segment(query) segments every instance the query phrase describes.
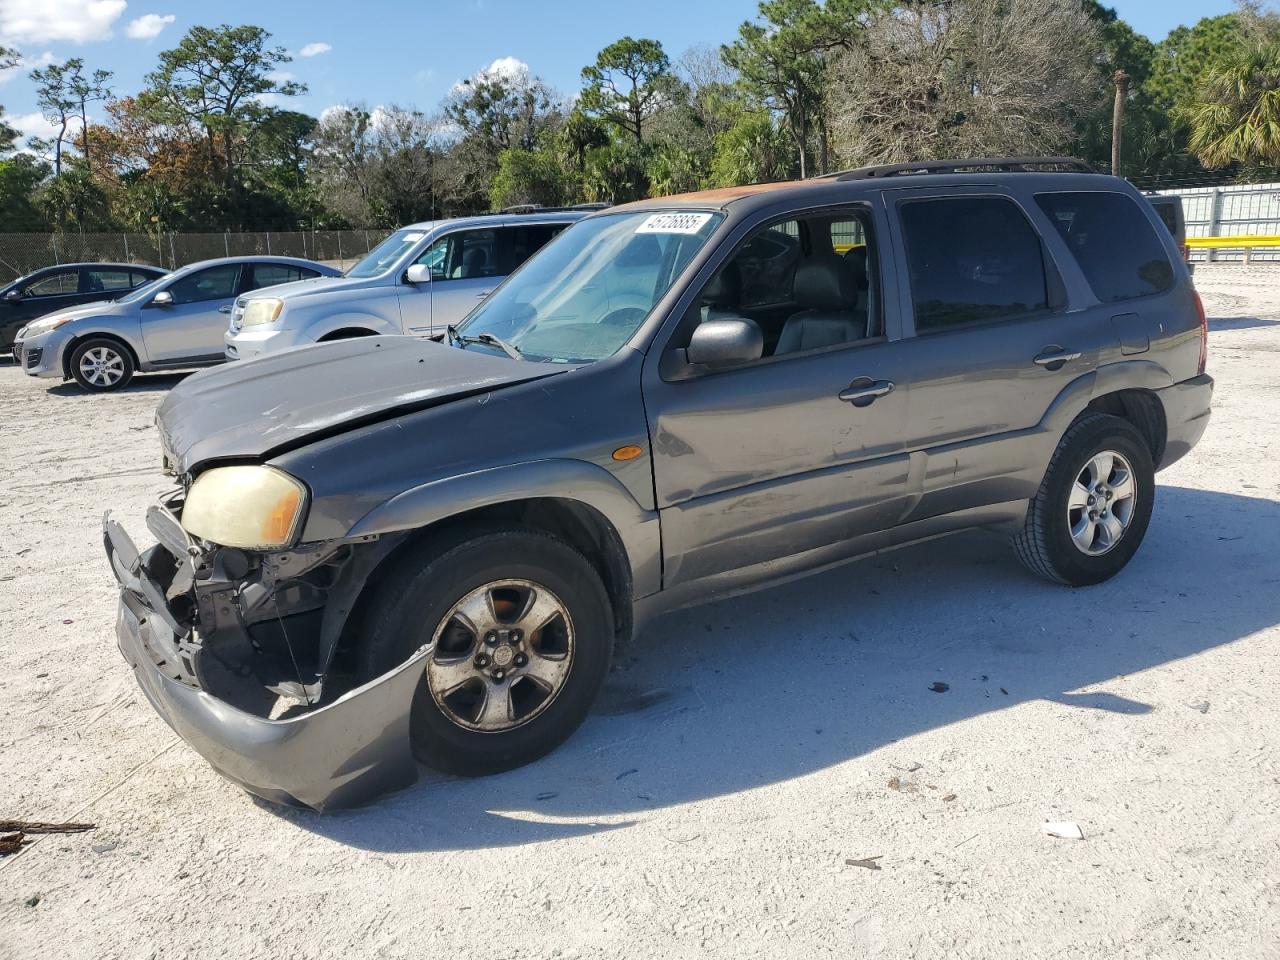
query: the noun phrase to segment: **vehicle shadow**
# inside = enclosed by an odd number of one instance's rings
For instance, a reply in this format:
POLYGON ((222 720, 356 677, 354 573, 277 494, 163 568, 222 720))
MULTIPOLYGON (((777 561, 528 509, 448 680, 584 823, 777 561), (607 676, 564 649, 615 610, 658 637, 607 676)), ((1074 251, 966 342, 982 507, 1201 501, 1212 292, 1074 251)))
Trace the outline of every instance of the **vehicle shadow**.
POLYGON ((1255 317, 1212 317, 1208 319, 1209 330, 1214 331, 1224 331, 1248 329, 1263 327, 1280 326, 1280 320, 1255 317))
POLYGON ((1146 543, 1126 571, 1108 583, 1080 591, 1048 584, 1024 572, 1006 545, 989 537, 962 535, 889 553, 768 591, 671 614, 658 621, 622 655, 599 706, 580 731, 551 756, 514 772, 476 780, 446 779, 425 773, 418 785, 359 809, 321 815, 263 805, 304 829, 359 848, 392 851, 501 847, 624 828, 653 809, 719 796, 812 773, 919 733, 1033 700, 1051 700, 1067 709, 1106 710, 1139 725, 1152 710, 1186 708, 1184 703, 1142 703, 1089 687, 1231 643, 1280 622, 1280 507, 1277 501, 1162 485, 1146 543), (944 693, 929 689, 938 680, 949 686, 944 693))
MULTIPOLYGON (((136 374, 128 386, 112 392, 115 395, 138 393, 167 392, 195 371, 183 371, 181 372, 147 373, 136 374)), ((67 381, 48 388, 47 392, 50 396, 92 398, 99 395, 81 388, 75 381, 67 381)))

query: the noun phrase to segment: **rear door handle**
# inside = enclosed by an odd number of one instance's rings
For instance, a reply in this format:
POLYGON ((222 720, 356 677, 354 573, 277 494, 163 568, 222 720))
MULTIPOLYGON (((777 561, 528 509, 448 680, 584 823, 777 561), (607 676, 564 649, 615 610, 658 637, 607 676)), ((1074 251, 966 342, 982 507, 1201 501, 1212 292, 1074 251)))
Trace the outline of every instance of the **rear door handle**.
POLYGON ((839 399, 860 408, 868 406, 877 399, 887 395, 893 391, 896 385, 892 382, 885 380, 876 380, 866 377, 862 377, 855 380, 837 395, 839 399))
POLYGON ((1059 370, 1068 362, 1081 358, 1081 353, 1067 351, 1062 348, 1054 346, 1047 348, 1034 358, 1034 363, 1051 371, 1059 370))
POLYGON ((218 312, 222 314, 228 314, 232 312, 232 305, 228 304, 224 304, 218 308, 218 312))
POLYGON ((481 292, 476 295, 476 299, 482 300, 492 293, 492 290, 486 290, 481 292))

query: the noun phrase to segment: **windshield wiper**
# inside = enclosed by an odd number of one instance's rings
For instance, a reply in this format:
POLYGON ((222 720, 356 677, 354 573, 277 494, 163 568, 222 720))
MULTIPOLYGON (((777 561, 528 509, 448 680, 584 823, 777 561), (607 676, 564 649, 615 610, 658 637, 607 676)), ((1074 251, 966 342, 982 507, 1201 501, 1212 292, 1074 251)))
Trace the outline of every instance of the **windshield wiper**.
POLYGON ((456 343, 464 346, 470 343, 476 343, 498 347, 512 359, 523 360, 525 356, 517 347, 489 333, 483 333, 473 336, 458 333, 454 325, 448 325, 446 329, 448 340, 450 344, 456 343))

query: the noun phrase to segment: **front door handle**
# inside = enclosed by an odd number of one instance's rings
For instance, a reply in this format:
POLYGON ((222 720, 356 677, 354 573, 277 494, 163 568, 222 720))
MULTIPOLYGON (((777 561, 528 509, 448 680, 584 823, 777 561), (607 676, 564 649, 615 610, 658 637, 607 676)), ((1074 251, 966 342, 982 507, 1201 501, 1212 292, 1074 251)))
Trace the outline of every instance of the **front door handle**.
POLYGON ((486 290, 481 292, 476 295, 476 299, 480 300, 484 299, 492 293, 492 290, 486 290))
POLYGON ((218 312, 222 314, 230 314, 233 308, 231 304, 224 304, 218 308, 218 312))
POLYGON ((837 395, 839 399, 860 408, 868 406, 879 398, 885 396, 894 390, 895 385, 892 381, 882 380, 876 380, 866 377, 862 377, 855 380, 837 395))
POLYGON ((1052 346, 1046 348, 1033 359, 1034 363, 1051 371, 1059 370, 1067 363, 1080 358, 1082 353, 1067 351, 1060 347, 1052 346))

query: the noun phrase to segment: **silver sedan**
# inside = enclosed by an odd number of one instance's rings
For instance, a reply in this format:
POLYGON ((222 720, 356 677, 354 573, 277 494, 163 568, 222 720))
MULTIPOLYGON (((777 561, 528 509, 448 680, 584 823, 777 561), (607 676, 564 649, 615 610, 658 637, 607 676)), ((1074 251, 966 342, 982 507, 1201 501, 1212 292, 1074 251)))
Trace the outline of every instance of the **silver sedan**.
POLYGON ((232 305, 239 294, 284 283, 322 276, 339 276, 338 270, 317 262, 295 258, 262 256, 224 258, 191 264, 117 298, 55 311, 25 326, 15 337, 14 357, 28 376, 76 380, 84 389, 97 392, 119 389, 128 384, 136 371, 157 371, 206 366, 224 361, 223 336, 232 305))

